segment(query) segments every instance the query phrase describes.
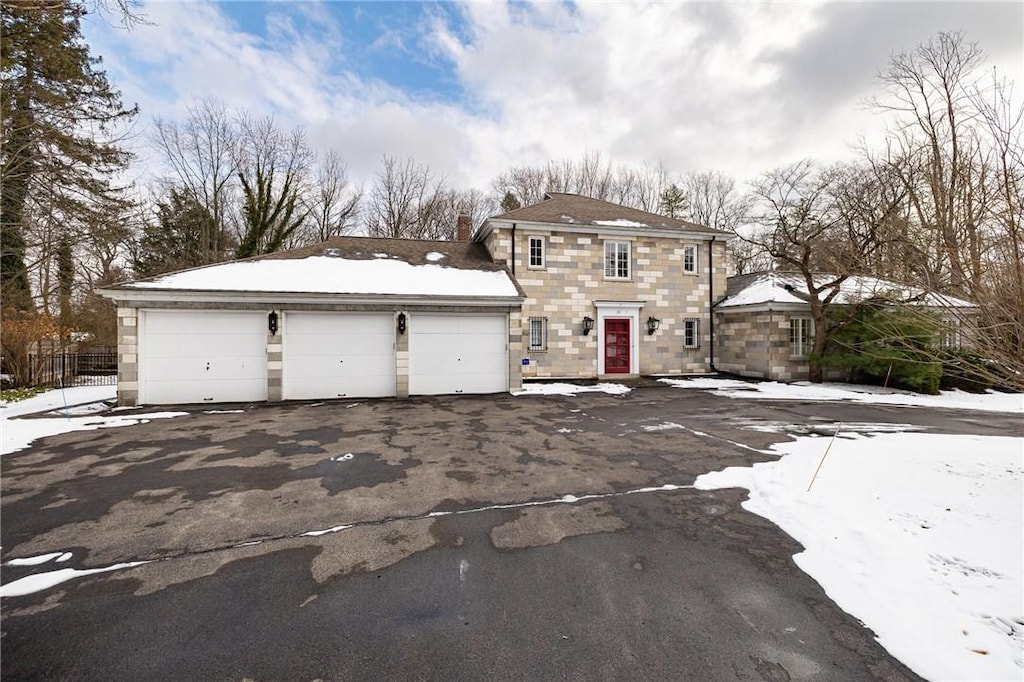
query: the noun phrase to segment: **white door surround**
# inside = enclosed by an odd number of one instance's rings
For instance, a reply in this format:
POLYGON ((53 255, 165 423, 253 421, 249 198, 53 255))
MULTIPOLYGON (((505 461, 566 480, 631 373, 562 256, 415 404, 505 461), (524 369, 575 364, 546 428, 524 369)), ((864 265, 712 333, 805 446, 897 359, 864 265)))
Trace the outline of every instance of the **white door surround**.
POLYGON ((608 318, 622 318, 630 320, 630 375, 639 374, 639 349, 640 321, 640 311, 646 303, 642 301, 609 301, 595 300, 594 304, 597 310, 596 333, 597 331, 597 372, 598 376, 605 376, 604 320, 608 318))

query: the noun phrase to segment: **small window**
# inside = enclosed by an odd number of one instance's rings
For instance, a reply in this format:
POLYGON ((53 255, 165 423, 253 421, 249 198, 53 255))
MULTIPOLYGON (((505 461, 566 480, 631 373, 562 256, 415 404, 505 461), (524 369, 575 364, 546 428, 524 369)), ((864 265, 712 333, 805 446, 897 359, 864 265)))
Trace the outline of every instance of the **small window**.
POLYGON ((685 245, 683 248, 683 271, 686 273, 697 273, 698 249, 697 245, 685 245))
POLYGON ((811 351, 813 344, 813 321, 809 318, 795 318, 790 318, 790 353, 791 357, 806 357, 811 351))
POLYGON ((531 317, 529 320, 529 350, 534 351, 547 351, 547 318, 539 317, 531 317))
POLYGON ((957 350, 961 348, 961 333, 959 320, 955 319, 946 319, 942 321, 942 328, 940 338, 940 347, 949 350, 957 350))
POLYGON ((684 348, 699 348, 700 344, 699 321, 698 319, 684 319, 684 348))
POLYGON ((630 245, 628 241, 604 241, 605 273, 605 279, 630 279, 630 245))
POLYGON ((530 268, 545 268, 545 238, 538 236, 530 236, 528 242, 528 256, 529 260, 528 264, 530 268))

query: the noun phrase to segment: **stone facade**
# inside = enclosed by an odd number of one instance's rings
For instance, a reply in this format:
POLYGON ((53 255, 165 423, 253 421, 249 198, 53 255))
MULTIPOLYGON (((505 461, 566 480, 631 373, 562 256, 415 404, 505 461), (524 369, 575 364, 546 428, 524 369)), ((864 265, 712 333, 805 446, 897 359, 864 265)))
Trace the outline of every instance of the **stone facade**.
MULTIPOLYGON (((792 311, 736 311, 738 312, 716 312, 716 369, 737 375, 785 382, 804 381, 808 380, 809 364, 806 356, 793 355, 790 342, 790 332, 791 320, 795 318, 809 319, 809 313, 792 311)), ((842 379, 846 374, 840 370, 826 371, 825 379, 842 379)))
MULTIPOLYGON (((135 406, 139 400, 138 332, 139 310, 158 308, 164 310, 222 310, 276 312, 283 318, 283 313, 291 311, 364 312, 392 312, 396 317, 403 312, 407 315, 410 325, 415 324, 415 314, 421 313, 468 314, 506 314, 510 321, 510 328, 517 331, 509 337, 509 387, 511 391, 521 390, 520 356, 522 349, 522 339, 518 331, 522 321, 517 307, 491 307, 424 305, 396 307, 392 305, 287 303, 287 305, 240 301, 217 303, 193 301, 162 301, 158 306, 149 301, 120 301, 117 313, 118 331, 118 403, 123 406, 135 406)), ((267 334, 267 389, 268 401, 282 401, 283 381, 283 323, 277 334, 267 334)), ((396 397, 409 396, 409 334, 395 336, 396 388, 396 397)))
POLYGON ((710 371, 710 303, 725 292, 727 272, 725 241, 645 236, 607 236, 600 234, 520 227, 514 230, 503 226, 492 229, 484 242, 495 261, 506 263, 527 295, 517 327, 514 322, 511 335, 518 338, 522 358, 529 362, 521 368, 524 377, 547 378, 593 378, 599 376, 599 328, 583 336, 582 321, 585 316, 598 320, 597 301, 643 302, 636 318, 640 326, 636 338, 639 375, 703 373, 710 371), (606 279, 604 271, 604 241, 630 241, 630 277, 626 280, 606 279), (529 319, 546 318, 547 350, 529 350, 529 319), (529 267, 529 237, 545 238, 545 267, 529 267), (684 320, 698 320, 699 340, 697 348, 684 348, 684 320), (696 273, 683 273, 684 245, 697 245, 696 273), (652 336, 646 332, 647 317, 660 319, 660 326, 652 336), (713 272, 709 277, 707 251, 712 246, 713 272))

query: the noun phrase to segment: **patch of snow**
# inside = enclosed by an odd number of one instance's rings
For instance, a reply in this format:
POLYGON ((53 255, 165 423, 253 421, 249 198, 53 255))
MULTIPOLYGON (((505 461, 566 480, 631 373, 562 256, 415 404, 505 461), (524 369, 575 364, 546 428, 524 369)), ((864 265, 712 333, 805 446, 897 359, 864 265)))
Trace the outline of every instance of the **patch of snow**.
POLYGON ((242 409, 218 410, 205 410, 203 414, 242 414, 246 411, 242 409))
POLYGON ((65 554, 70 558, 70 554, 58 552, 54 552, 30 557, 18 558, 12 559, 6 562, 5 565, 14 566, 30 566, 39 565, 54 560, 61 561, 65 554))
POLYGON ((809 493, 806 489, 827 445, 824 439, 806 437, 773 446, 780 460, 702 475, 694 483, 700 489, 743 487, 752 491, 743 508, 771 520, 806 548, 794 558, 799 567, 817 580, 836 603, 876 632, 881 645, 916 672, 927 679, 1021 679, 1024 671, 1024 512, 1020 500, 1024 476, 1024 438, 934 434, 884 433, 835 440, 809 493))
POLYGON ((12 582, 0 586, 0 597, 14 597, 28 595, 48 589, 73 579, 90 575, 130 568, 149 563, 148 561, 137 561, 117 564, 101 568, 91 569, 79 569, 65 568, 27 576, 12 582))
POLYGON ((648 227, 648 224, 625 219, 618 219, 614 220, 594 221, 594 224, 603 226, 622 227, 648 227))
POLYGON ((755 382, 713 378, 695 378, 682 380, 670 379, 658 380, 674 387, 713 390, 722 395, 733 398, 755 398, 784 400, 849 401, 858 403, 1006 412, 1024 414, 1024 393, 1002 393, 990 391, 980 395, 957 390, 943 391, 938 395, 928 395, 872 386, 859 386, 835 383, 812 384, 804 382, 792 384, 765 381, 755 382))
POLYGON ((564 434, 579 433, 583 430, 579 429, 562 427, 559 427, 554 430, 558 433, 564 434))
POLYGON ((461 269, 431 264, 415 265, 403 261, 390 259, 372 260, 349 259, 321 256, 312 256, 299 259, 271 259, 218 264, 166 275, 147 281, 131 283, 125 286, 134 289, 165 290, 250 291, 281 293, 322 293, 382 295, 463 296, 518 297, 518 292, 509 275, 503 271, 461 269))
POLYGON ((87 403, 96 403, 116 399, 116 384, 106 386, 84 386, 50 390, 27 399, 19 401, 6 403, 0 403, 0 418, 9 418, 59 409, 63 410, 65 405, 72 406, 87 403))
POLYGON ((431 252, 425 255, 426 260, 432 262, 436 262, 444 259, 445 255, 441 253, 437 252, 431 252))
POLYGON ((34 441, 41 438, 76 431, 83 431, 135 425, 145 423, 153 419, 173 418, 187 415, 187 412, 158 412, 123 416, 93 416, 89 417, 8 419, 5 414, 0 423, 3 432, 0 441, 0 455, 6 455, 28 447, 34 441))
POLYGON ((601 383, 590 386, 585 386, 563 383, 524 383, 521 390, 513 392, 514 396, 531 395, 554 395, 571 396, 579 393, 594 392, 600 392, 615 395, 621 395, 631 392, 630 388, 620 384, 610 383, 601 383))
POLYGON ((334 462, 351 461, 354 457, 353 453, 346 453, 345 455, 337 456, 330 457, 330 461, 334 462))
POLYGON ((641 427, 643 431, 649 432, 653 432, 678 429, 685 429, 686 427, 676 423, 666 422, 652 425, 642 425, 641 427))
POLYGON ((301 534, 301 536, 316 537, 327 534, 335 533, 352 527, 352 524, 347 524, 345 525, 340 525, 325 529, 305 532, 301 534))

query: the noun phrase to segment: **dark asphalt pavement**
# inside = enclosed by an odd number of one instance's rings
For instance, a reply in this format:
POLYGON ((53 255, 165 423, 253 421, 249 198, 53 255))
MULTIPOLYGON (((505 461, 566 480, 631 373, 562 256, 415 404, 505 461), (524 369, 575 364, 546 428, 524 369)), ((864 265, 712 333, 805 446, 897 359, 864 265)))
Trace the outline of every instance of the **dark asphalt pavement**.
MULTIPOLYGON (((786 433, 831 432, 836 421, 908 424, 936 432, 1020 435, 1024 428, 1010 415, 840 404, 734 400, 698 391, 649 386, 620 397, 592 394, 571 397, 472 397, 250 406, 235 414, 196 409, 187 416, 134 426, 52 437, 2 459, 2 560, 68 550, 74 557, 59 568, 99 568, 126 561, 150 561, 141 567, 82 577, 34 594, 3 599, 0 671, 5 679, 185 680, 466 679, 896 680, 917 678, 876 644, 871 632, 840 610, 791 560, 801 547, 778 528, 740 508, 745 490, 698 491, 688 487, 699 473, 772 459, 760 449, 787 436, 751 429, 752 424, 782 423, 786 433), (620 494, 667 483, 680 489, 620 494), (318 535, 306 534, 343 525, 351 527, 318 535)), ((56 568, 53 564, 32 567, 4 566, 3 582, 56 568)))

